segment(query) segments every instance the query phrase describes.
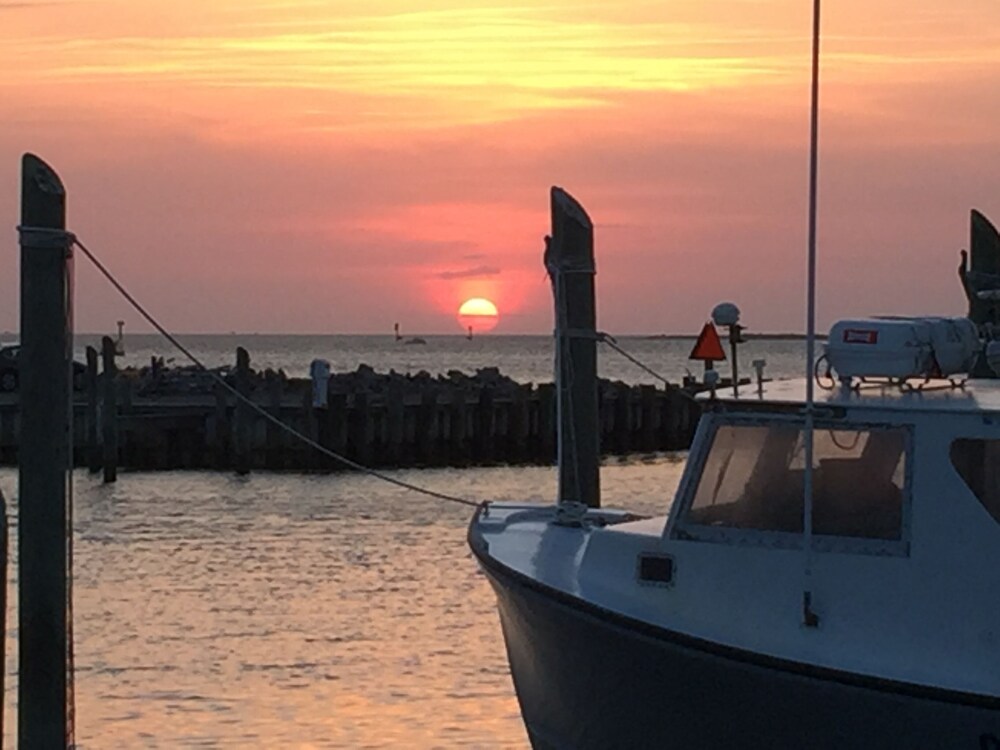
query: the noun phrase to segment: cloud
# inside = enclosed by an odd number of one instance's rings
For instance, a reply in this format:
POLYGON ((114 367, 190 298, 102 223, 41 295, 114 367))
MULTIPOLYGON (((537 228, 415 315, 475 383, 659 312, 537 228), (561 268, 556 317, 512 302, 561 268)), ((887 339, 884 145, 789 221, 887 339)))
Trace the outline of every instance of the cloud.
POLYGON ((448 271, 437 274, 437 278, 448 280, 470 278, 496 276, 501 273, 500 269, 489 266, 477 266, 472 268, 456 271, 448 271))
POLYGON ((66 4, 57 0, 53 0, 49 2, 5 2, 0 0, 0 11, 7 10, 17 10, 22 9, 48 7, 66 4))

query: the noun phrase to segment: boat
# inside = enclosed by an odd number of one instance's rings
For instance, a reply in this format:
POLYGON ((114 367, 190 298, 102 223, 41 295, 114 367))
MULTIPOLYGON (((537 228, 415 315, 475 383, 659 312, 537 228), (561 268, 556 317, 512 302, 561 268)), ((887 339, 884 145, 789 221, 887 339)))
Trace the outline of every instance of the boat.
POLYGON ((981 276, 969 297, 971 318, 876 318, 841 321, 832 327, 826 345, 827 373, 817 372, 818 393, 808 425, 806 381, 771 381, 701 394, 702 415, 676 496, 665 515, 651 517, 564 501, 552 506, 490 502, 479 509, 469 526, 470 547, 495 591, 511 674, 533 748, 937 748, 1000 749, 1000 378, 1000 346, 979 338, 994 311, 978 304, 989 295, 981 276), (805 457, 806 429, 812 430, 810 471, 805 457))
POLYGON ((553 234, 546 238, 545 262, 555 294, 559 501, 553 505, 490 502, 479 507, 470 524, 467 541, 496 594, 511 675, 530 742, 536 750, 642 749, 839 750, 845 748, 952 748, 1000 750, 1000 234, 978 211, 973 214, 969 258, 963 251, 959 274, 970 308, 966 317, 875 317, 840 321, 831 328, 822 358, 815 357, 816 184, 819 59, 819 0, 813 5, 813 25, 806 379, 766 382, 756 361, 757 384, 739 384, 727 388, 710 368, 699 401, 702 413, 674 500, 655 518, 600 506, 593 362, 597 334, 593 305, 593 224, 580 205, 553 188, 553 234))

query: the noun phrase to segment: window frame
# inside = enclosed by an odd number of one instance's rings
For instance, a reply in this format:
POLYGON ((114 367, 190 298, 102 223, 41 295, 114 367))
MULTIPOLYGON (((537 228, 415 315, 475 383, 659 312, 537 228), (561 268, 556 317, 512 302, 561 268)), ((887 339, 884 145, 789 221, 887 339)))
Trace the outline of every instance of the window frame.
MULTIPOLYGON (((805 420, 802 414, 776 414, 767 416, 726 413, 717 413, 706 417, 703 423, 706 433, 700 436, 697 449, 688 455, 689 468, 678 490, 676 507, 667 530, 667 537, 673 540, 717 543, 749 547, 762 547, 772 549, 803 549, 804 532, 771 531, 731 527, 709 526, 685 521, 693 502, 719 428, 731 426, 767 426, 780 423, 804 428, 805 420)), ((855 430, 859 431, 892 430, 901 432, 903 439, 904 471, 901 493, 901 525, 899 539, 864 538, 812 533, 812 551, 898 557, 909 556, 914 462, 913 441, 913 426, 908 424, 846 419, 817 418, 814 422, 814 430, 855 430)))
POLYGON ((966 477, 955 463, 953 453, 957 444, 962 441, 988 443, 1000 443, 1000 439, 993 437, 971 437, 963 435, 952 438, 948 443, 948 465, 960 482, 962 487, 975 499, 976 503, 994 524, 1000 525, 1000 515, 993 512, 982 497, 977 493, 966 477))

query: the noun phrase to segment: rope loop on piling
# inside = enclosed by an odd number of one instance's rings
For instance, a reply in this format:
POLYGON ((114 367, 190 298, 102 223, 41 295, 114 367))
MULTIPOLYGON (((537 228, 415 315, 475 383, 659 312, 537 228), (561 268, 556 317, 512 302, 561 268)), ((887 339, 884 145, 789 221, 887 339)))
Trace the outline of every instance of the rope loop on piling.
POLYGON ((323 446, 273 415, 240 392, 219 375, 208 368, 146 310, 99 260, 91 250, 73 234, 66 232, 75 244, 130 305, 172 345, 201 371, 205 372, 221 387, 266 420, 315 450, 347 467, 393 485, 437 499, 473 507, 485 507, 489 501, 476 501, 428 489, 390 476, 352 460, 323 446))
POLYGON ((16 228, 19 234, 20 245, 24 246, 47 249, 68 249, 77 242, 75 234, 63 229, 19 225, 16 228))

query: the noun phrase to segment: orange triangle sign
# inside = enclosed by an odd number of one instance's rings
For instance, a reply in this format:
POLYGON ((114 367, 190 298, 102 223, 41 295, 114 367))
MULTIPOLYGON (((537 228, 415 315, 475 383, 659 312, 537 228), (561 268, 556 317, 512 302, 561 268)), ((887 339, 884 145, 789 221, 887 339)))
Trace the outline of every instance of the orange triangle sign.
POLYGON ((706 322, 688 359, 697 360, 714 361, 721 360, 725 360, 726 356, 718 333, 714 326, 711 322, 706 322))

